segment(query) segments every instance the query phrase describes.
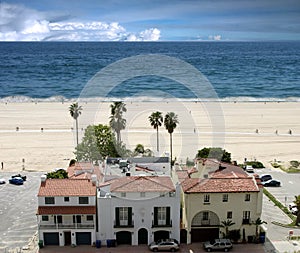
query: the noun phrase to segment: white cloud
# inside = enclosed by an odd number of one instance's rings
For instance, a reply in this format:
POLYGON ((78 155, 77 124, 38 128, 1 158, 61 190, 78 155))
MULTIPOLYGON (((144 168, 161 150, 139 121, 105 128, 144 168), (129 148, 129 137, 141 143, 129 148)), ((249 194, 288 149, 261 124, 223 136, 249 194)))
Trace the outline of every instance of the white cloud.
POLYGON ((157 41, 160 37, 160 31, 156 28, 147 29, 137 33, 131 33, 126 31, 126 29, 117 22, 112 22, 110 23, 97 21, 87 22, 67 22, 63 21, 59 22, 49 22, 50 18, 44 13, 29 9, 21 5, 14 5, 6 3, 0 3, 0 41, 40 41, 45 40, 84 41, 157 41))
POLYGON ((220 41, 221 39, 221 35, 210 35, 208 36, 209 40, 220 41))

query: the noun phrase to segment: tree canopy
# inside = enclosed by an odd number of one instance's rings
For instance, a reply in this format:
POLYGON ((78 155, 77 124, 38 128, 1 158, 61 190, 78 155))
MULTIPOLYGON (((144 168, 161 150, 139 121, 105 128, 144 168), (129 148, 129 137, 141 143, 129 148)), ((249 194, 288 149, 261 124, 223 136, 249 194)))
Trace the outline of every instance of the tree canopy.
POLYGON ((52 172, 47 173, 47 178, 50 179, 48 178, 55 179, 61 179, 68 178, 68 174, 66 170, 62 169, 59 169, 59 170, 52 172))
POLYGON ((209 158, 216 159, 219 161, 230 163, 231 163, 231 153, 230 153, 223 149, 218 147, 213 147, 209 148, 205 147, 204 149, 198 150, 198 152, 196 156, 198 158, 209 158))
POLYGON ((115 144, 116 144, 115 136, 110 127, 106 125, 98 124, 100 125, 91 125, 86 128, 82 141, 76 148, 75 154, 77 157, 78 161, 89 161, 94 162, 103 159, 107 156, 114 157, 119 157, 119 153, 115 144))

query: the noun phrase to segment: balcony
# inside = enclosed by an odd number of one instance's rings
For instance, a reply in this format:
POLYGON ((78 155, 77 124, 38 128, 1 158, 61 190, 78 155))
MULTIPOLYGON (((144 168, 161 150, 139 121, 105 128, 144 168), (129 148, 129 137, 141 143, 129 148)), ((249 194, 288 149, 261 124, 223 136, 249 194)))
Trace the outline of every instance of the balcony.
POLYGON ((172 220, 168 220, 170 221, 156 222, 152 221, 152 228, 163 227, 172 227, 172 220))
POLYGON ((93 224, 87 224, 78 223, 74 224, 39 224, 39 229, 94 229, 95 227, 95 225, 93 224))
POLYGON ((114 221, 114 228, 132 228, 134 227, 134 223, 133 221, 129 222, 130 221, 119 220, 118 222, 114 221))
POLYGON ((242 224, 250 224, 250 219, 243 219, 242 222, 242 224))

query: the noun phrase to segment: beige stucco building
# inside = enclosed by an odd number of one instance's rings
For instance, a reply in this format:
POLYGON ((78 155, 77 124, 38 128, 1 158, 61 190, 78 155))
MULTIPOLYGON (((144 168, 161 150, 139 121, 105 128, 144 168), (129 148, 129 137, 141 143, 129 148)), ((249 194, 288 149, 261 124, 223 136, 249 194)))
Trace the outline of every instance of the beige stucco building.
POLYGON ((182 206, 181 229, 181 242, 185 241, 190 243, 208 240, 215 238, 223 238, 230 231, 235 230, 236 233, 240 233, 240 240, 247 240, 253 238, 256 234, 256 225, 252 224, 261 216, 263 189, 258 178, 252 175, 248 175, 242 168, 229 164, 221 163, 210 160, 198 160, 196 169, 192 171, 177 171, 177 180, 180 181, 182 189, 182 206), (222 227, 222 222, 235 223, 228 228, 222 227))

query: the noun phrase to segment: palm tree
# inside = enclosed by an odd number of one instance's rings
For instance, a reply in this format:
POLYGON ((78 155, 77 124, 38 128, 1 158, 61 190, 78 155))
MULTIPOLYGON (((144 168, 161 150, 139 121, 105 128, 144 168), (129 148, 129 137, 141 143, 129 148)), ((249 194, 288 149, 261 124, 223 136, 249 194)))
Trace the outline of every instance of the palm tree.
POLYGON ((267 224, 267 222, 263 221, 259 218, 257 218, 253 223, 256 227, 256 240, 258 240, 258 230, 259 226, 263 224, 267 224))
POLYGON ((71 116, 71 118, 72 116, 76 123, 76 143, 78 147, 78 118, 81 113, 82 109, 82 107, 78 105, 77 101, 76 103, 74 103, 69 106, 69 111, 71 116))
POLYGON ((157 111, 155 112, 153 112, 148 118, 152 127, 157 130, 157 151, 159 151, 159 135, 158 128, 162 125, 163 121, 163 117, 161 112, 157 111))
POLYGON ((296 221, 296 225, 297 227, 299 223, 300 225, 300 195, 296 196, 295 197, 294 203, 296 204, 298 211, 296 221))
POLYGON ((179 122, 178 121, 177 115, 173 112, 168 112, 165 116, 164 121, 164 125, 170 135, 170 157, 171 169, 172 167, 172 134, 174 130, 179 122))
POLYGON ((225 229, 225 237, 228 238, 229 234, 229 227, 234 225, 235 223, 231 220, 227 219, 229 220, 223 221, 221 223, 221 227, 224 227, 225 229))
POLYGON ((126 104, 122 102, 115 102, 110 106, 111 108, 111 114, 109 124, 114 131, 116 132, 117 136, 117 143, 121 143, 121 136, 120 131, 126 128, 126 119, 123 118, 123 112, 126 112, 127 110, 125 106, 126 106, 126 104))

